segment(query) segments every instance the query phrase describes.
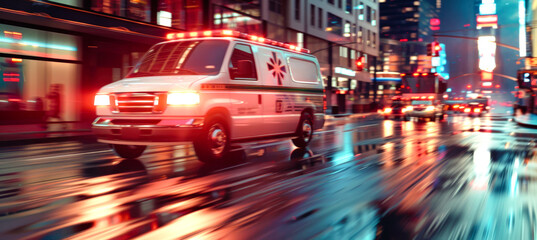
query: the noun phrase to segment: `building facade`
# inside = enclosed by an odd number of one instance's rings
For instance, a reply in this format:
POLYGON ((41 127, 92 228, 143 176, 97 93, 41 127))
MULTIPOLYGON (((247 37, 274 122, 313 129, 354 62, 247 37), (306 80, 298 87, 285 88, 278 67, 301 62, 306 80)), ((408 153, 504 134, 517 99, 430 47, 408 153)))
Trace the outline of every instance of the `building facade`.
POLYGON ((323 78, 326 84, 329 106, 339 106, 338 112, 350 111, 353 104, 367 104, 371 100, 373 64, 378 56, 378 2, 374 0, 343 0, 311 1, 305 0, 283 1, 177 0, 19 0, 17 1, 0 1, 0 46, 0 70, 4 80, 0 84, 0 110, 10 116, 0 124, 7 124, 26 119, 56 121, 90 121, 94 118, 93 97, 101 86, 120 79, 127 74, 141 56, 151 45, 164 40, 167 33, 213 29, 232 29, 298 45, 310 49, 321 63, 323 78), (354 71, 354 60, 363 56, 370 67, 361 72, 354 71))
MULTIPOLYGON (((396 91, 385 91, 387 86, 391 89, 401 81, 394 76, 401 73, 426 72, 437 72, 439 65, 443 60, 433 58, 427 55, 427 45, 434 41, 433 32, 440 30, 440 24, 439 13, 441 6, 441 0, 418 0, 414 1, 396 0, 380 0, 380 20, 381 54, 380 61, 377 68, 382 76, 392 76, 383 80, 385 84, 379 85, 377 90, 382 99, 389 100, 396 91)), ((446 62, 444 54, 444 66, 446 62)))

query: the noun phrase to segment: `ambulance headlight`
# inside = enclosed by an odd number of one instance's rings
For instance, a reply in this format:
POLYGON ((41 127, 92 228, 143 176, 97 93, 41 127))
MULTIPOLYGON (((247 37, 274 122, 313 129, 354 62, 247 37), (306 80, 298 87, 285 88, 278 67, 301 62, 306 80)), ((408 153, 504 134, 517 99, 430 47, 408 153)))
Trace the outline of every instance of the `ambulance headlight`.
POLYGON ((425 110, 428 111, 434 111, 435 109, 435 107, 433 106, 427 106, 425 110))
POLYGON ((200 102, 200 97, 198 93, 192 92, 176 92, 174 93, 168 93, 167 100, 167 104, 170 105, 192 105, 199 104, 200 102))
POLYGON ((109 106, 110 104, 110 97, 109 95, 101 94, 97 94, 95 97, 94 101, 94 105, 97 106, 109 106))

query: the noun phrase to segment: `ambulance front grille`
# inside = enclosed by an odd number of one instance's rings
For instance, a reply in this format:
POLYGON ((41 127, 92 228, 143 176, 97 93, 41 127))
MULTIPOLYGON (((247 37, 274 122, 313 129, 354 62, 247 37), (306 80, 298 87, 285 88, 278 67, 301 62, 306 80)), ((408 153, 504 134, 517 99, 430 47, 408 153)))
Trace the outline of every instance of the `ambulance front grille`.
POLYGON ((160 106, 164 105, 158 99, 164 100, 162 98, 162 94, 154 93, 118 93, 113 96, 114 100, 113 109, 114 112, 123 113, 151 113, 160 112, 163 110, 160 106))

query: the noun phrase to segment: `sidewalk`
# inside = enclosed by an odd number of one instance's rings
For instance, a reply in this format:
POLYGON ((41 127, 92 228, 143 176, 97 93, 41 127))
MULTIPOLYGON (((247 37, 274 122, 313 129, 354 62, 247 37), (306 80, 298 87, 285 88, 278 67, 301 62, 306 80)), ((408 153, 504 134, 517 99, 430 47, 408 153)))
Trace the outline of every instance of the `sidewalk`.
POLYGON ((59 141, 94 141, 96 140, 91 131, 91 123, 73 122, 48 122, 44 124, 31 124, 9 125, 0 125, 0 146, 8 146, 38 143, 54 142, 59 141))
MULTIPOLYGON (((95 142, 96 139, 91 130, 91 123, 71 122, 50 122, 45 124, 32 124, 10 125, 0 125, 0 146, 9 146, 39 143, 66 141, 82 141, 95 142)), ((353 114, 350 113, 346 114, 325 115, 326 122, 337 121, 340 119, 355 119, 376 118, 380 116, 378 113, 365 113, 353 114)))
POLYGON ((521 125, 529 127, 532 127, 537 128, 537 114, 528 113, 524 114, 518 113, 516 114, 518 115, 514 116, 514 121, 521 125))

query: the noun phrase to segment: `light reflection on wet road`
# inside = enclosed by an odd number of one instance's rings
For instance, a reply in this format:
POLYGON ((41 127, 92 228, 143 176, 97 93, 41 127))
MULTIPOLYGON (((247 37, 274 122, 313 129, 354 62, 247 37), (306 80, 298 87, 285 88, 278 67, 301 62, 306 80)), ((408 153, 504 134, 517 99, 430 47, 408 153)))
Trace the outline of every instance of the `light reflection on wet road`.
POLYGON ((0 149, 0 235, 4 239, 124 239, 136 237, 142 239, 413 239, 535 239, 537 200, 531 196, 537 190, 536 179, 535 142, 537 130, 516 126, 506 114, 474 118, 456 115, 441 122, 425 122, 370 119, 331 119, 323 131, 317 132, 313 144, 307 149, 296 149, 288 139, 281 139, 236 145, 228 163, 217 166, 205 165, 198 162, 191 145, 151 147, 140 159, 125 160, 117 157, 104 144, 71 142, 40 144, 0 149))

